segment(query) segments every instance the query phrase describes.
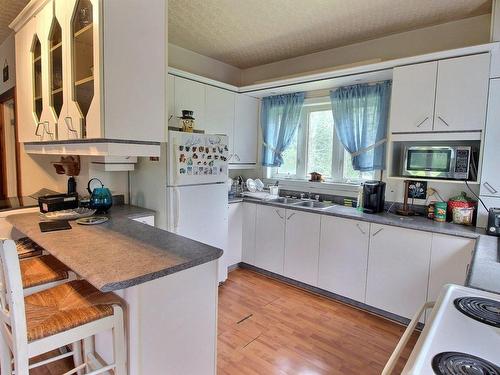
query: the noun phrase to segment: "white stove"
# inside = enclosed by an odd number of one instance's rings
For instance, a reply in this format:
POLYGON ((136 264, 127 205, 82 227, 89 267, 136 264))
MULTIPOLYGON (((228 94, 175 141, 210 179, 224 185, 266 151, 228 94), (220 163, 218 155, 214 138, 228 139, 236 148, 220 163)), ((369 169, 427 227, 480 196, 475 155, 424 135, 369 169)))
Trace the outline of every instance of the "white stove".
POLYGON ((452 375, 457 374, 500 374, 500 295, 456 285, 446 285, 435 304, 429 319, 415 347, 412 352, 402 373, 407 375, 438 374, 452 375))

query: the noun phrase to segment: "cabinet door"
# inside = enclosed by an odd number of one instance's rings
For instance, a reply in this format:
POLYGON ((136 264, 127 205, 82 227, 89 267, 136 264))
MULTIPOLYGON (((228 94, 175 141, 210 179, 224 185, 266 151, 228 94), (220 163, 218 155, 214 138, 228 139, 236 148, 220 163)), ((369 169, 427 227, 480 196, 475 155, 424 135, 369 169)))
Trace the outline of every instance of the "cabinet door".
POLYGON ((175 111, 175 78, 172 74, 168 74, 167 83, 167 93, 168 113, 167 111, 168 117, 168 126, 177 127, 178 125, 178 119, 176 118, 175 111))
POLYGON ((377 308, 408 318, 412 317, 415 313, 427 300, 427 291, 432 234, 423 232, 376 224, 371 225, 366 298, 366 303, 377 308))
POLYGON ((437 86, 436 95, 434 129, 436 131, 466 131, 483 130, 485 125, 489 77, 489 72, 490 54, 481 54, 439 61, 438 66, 437 86))
MULTIPOLYGON (((175 77, 175 82, 174 93, 175 99, 174 101, 175 117, 180 117, 182 114, 182 110, 190 110, 194 112, 195 124, 195 129, 205 130, 205 97, 206 93, 204 85, 200 83, 179 77, 175 77)), ((177 125, 178 127, 178 119, 177 121, 177 125)))
POLYGON ((242 261, 249 264, 254 265, 255 263, 256 234, 256 219, 257 205, 255 204, 243 202, 242 225, 242 261))
POLYGON ((285 213, 285 209, 261 205, 257 205, 256 230, 255 266, 281 275, 283 274, 284 256, 285 213))
POLYGON ((367 271, 370 226, 369 223, 328 216, 321 216, 321 232, 319 266, 318 287, 360 302, 365 302, 366 279, 367 271))
MULTIPOLYGON (((233 92, 226 90, 210 86, 206 86, 205 117, 204 129, 206 133, 217 134, 222 134, 229 135, 230 131, 232 133, 234 121, 235 95, 233 92)), ((229 137, 228 142, 231 146, 232 142, 232 137, 229 137)))
POLYGON ((500 160, 500 147, 498 147, 498 141, 500 138, 500 105, 497 104, 500 103, 500 79, 495 79, 490 81, 489 97, 489 101, 492 105, 488 106, 487 120, 484 141, 484 154, 483 158, 480 194, 485 196, 500 197, 500 173, 498 173, 498 160, 500 160))
POLYGON ((237 94, 236 97, 235 113, 234 132, 234 155, 230 163, 239 164, 256 164, 257 160, 257 146, 258 138, 259 116, 259 100, 252 97, 241 94, 237 94))
POLYGON ((432 302, 436 300, 442 288, 446 284, 453 284, 464 285, 469 263, 471 262, 475 241, 470 239, 437 234, 433 234, 431 256, 428 295, 427 300, 432 302))
MULTIPOLYGON (((51 64, 49 38, 53 20, 53 1, 49 1, 35 17, 36 23, 36 35, 40 43, 41 51, 41 87, 42 109, 40 113, 40 121, 43 125, 39 132, 42 132, 42 140, 46 141, 51 140, 57 140, 57 120, 51 106, 52 91, 51 86, 51 64)), ((35 69, 35 81, 37 78, 38 71, 35 69)))
MULTIPOLYGON (((36 104, 36 100, 34 88, 34 80, 27 78, 35 76, 33 67, 34 65, 32 49, 35 42, 35 18, 24 24, 23 28, 16 33, 15 38, 16 70, 17 113, 18 135, 20 142, 27 142, 40 140, 35 133, 39 120, 35 112, 36 104)), ((41 112, 41 96, 39 102, 41 112)))
POLYGON ((232 266, 237 264, 242 261, 242 242, 243 208, 243 203, 233 203, 228 205, 228 240, 226 260, 228 266, 232 266))
POLYGON ((307 284, 317 286, 319 253, 320 223, 321 216, 315 213, 309 213, 291 210, 286 210, 285 248, 284 275, 292 279, 300 281, 307 284))
POLYGON ((390 132, 420 132, 432 130, 434 114, 434 104, 436 84, 437 62, 430 62, 428 63, 418 64, 394 68, 393 75, 393 82, 391 98, 390 123, 390 132))

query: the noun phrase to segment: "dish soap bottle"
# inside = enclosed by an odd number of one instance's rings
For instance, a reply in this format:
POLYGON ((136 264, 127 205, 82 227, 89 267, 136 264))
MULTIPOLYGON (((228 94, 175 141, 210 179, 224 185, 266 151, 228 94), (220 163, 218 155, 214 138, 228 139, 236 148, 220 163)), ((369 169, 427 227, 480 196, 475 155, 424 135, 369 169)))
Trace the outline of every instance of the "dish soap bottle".
POLYGON ((356 208, 358 211, 363 212, 363 202, 364 196, 363 192, 364 190, 363 184, 360 184, 359 188, 358 189, 357 203, 356 208))

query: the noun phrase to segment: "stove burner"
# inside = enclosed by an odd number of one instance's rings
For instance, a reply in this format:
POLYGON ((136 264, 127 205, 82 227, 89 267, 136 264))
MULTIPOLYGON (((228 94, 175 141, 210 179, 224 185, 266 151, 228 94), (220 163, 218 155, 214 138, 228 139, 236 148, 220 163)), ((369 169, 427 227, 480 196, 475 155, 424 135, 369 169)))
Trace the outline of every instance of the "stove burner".
POLYGON ((500 327, 500 302, 484 298, 474 297, 462 297, 454 300, 455 307, 464 314, 478 321, 496 327, 500 327))
POLYGON ((434 356, 432 363, 432 367, 436 375, 500 375, 500 367, 490 362, 475 356, 469 354, 457 352, 444 352, 434 356))

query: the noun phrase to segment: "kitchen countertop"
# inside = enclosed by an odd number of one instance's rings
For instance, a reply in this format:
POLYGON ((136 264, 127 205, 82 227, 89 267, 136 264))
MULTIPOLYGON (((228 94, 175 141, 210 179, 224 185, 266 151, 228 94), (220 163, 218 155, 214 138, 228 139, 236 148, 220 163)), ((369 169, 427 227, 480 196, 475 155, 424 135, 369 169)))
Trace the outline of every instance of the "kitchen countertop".
POLYGON ((243 197, 235 197, 231 198, 228 198, 228 202, 229 204, 243 202, 243 197))
POLYGON ((467 277, 466 285, 475 288, 496 293, 500 293, 500 238, 492 236, 486 235, 484 229, 448 223, 439 223, 420 216, 406 217, 388 213, 368 214, 358 211, 354 208, 336 205, 326 210, 293 206, 289 204, 285 204, 261 200, 253 198, 245 197, 242 201, 258 204, 267 205, 307 212, 315 212, 319 214, 339 217, 404 228, 424 231, 468 238, 476 240, 474 252, 472 260, 467 277))
POLYGON ((110 220, 104 224, 89 226, 79 225, 71 221, 72 230, 42 233, 39 228, 40 217, 38 213, 17 214, 8 216, 7 220, 18 230, 35 241, 76 273, 98 289, 104 292, 127 288, 218 259, 223 254, 222 250, 133 220, 131 219, 154 215, 153 211, 133 206, 113 206, 108 215, 110 220))

